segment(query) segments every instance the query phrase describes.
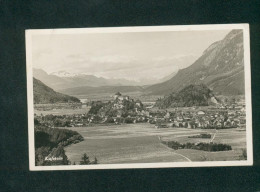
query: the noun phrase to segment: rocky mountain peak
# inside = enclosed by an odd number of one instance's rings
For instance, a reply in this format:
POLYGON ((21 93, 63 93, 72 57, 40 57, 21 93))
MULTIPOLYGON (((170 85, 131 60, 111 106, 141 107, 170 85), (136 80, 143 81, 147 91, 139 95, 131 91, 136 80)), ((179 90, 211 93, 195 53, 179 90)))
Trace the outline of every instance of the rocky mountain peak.
POLYGON ((226 95, 240 94, 244 94, 244 61, 243 38, 243 34, 242 30, 233 30, 229 32, 223 40, 216 42, 209 46, 204 52, 201 57, 196 60, 193 64, 186 68, 179 71, 174 77, 169 80, 162 83, 151 86, 145 90, 151 94, 156 94, 160 95, 164 94, 168 94, 175 91, 179 91, 186 86, 193 84, 202 83, 206 85, 217 93, 226 95))

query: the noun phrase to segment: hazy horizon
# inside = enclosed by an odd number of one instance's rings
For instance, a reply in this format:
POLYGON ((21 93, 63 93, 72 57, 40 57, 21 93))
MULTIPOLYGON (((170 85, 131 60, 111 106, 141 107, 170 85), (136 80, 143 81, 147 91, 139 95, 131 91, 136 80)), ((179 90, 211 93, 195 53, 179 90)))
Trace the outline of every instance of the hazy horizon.
POLYGON ((109 79, 124 79, 138 81, 161 79, 183 68, 187 67, 193 63, 201 56, 204 50, 208 48, 211 44, 224 38, 230 30, 216 30, 214 31, 202 31, 144 32, 108 33, 84 34, 63 34, 33 35, 32 42, 32 51, 33 67, 45 71, 49 74, 54 72, 63 71, 70 73, 81 73, 109 79))

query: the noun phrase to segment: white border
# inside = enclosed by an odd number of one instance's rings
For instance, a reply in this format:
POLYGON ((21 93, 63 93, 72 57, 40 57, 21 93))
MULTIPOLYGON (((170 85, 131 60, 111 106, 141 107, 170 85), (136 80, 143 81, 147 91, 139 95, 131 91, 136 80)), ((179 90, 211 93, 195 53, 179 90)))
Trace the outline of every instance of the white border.
POLYGON ((251 84, 250 54, 249 35, 249 24, 216 24, 214 25, 194 25, 172 26, 157 26, 135 27, 119 27, 97 28, 88 28, 66 29, 42 29, 26 30, 26 41, 27 85, 28 118, 28 130, 29 152, 29 168, 31 171, 52 170, 71 170, 94 169, 119 169, 142 168, 158 168, 181 167, 207 167, 230 166, 248 166, 253 165, 253 155, 252 132, 251 84), (33 70, 32 61, 32 35, 67 34, 75 34, 98 33, 114 33, 137 32, 182 31, 192 31, 215 30, 230 30, 233 29, 243 29, 244 51, 245 91, 246 107, 246 130, 247 152, 247 160, 243 161, 217 161, 195 162, 183 162, 161 163, 144 163, 122 164, 109 164, 87 165, 72 165, 50 166, 35 166, 34 130, 34 120, 33 97, 33 81, 32 68, 33 70))

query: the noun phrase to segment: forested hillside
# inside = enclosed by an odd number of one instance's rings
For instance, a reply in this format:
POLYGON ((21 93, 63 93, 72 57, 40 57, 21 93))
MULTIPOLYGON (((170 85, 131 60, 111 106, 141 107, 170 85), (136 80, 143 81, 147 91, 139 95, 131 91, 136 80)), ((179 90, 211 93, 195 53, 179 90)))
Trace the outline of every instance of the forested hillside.
POLYGON ((203 85, 190 85, 186 87, 179 92, 170 94, 170 95, 158 100, 155 105, 157 107, 161 108, 178 107, 182 107, 201 106, 207 106, 211 104, 216 104, 217 100, 212 92, 207 86, 202 84, 203 85))
POLYGON ((34 103, 37 104, 57 103, 79 103, 80 101, 78 98, 74 97, 59 93, 55 91, 41 82, 41 81, 35 78, 33 78, 33 89, 34 103))
POLYGON ((63 147, 67 146, 73 143, 77 143, 85 139, 81 135, 75 131, 67 130, 66 129, 50 128, 44 126, 37 123, 35 123, 35 161, 36 165, 65 165, 69 164, 69 162, 66 155, 64 150, 63 147), (52 160, 54 158, 60 158, 60 160, 52 160), (50 159, 50 160, 45 160, 47 159, 45 158, 50 159))

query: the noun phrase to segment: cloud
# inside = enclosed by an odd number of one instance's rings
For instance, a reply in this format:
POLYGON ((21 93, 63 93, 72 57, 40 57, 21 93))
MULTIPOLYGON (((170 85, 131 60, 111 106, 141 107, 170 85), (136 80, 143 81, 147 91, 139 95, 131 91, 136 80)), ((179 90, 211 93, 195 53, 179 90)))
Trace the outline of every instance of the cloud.
POLYGON ((82 73, 111 78, 123 78, 139 80, 145 78, 162 78, 179 69, 187 67, 195 61, 210 44, 217 40, 221 40, 227 31, 214 31, 191 31, 189 32, 170 32, 124 33, 110 33, 86 34, 48 35, 38 35, 33 38, 33 63, 34 67, 43 69, 49 73, 59 71, 65 71, 75 73, 82 73))
MULTIPOLYGON (((143 78, 158 79, 162 78, 184 67, 186 67, 193 63, 198 56, 190 55, 175 55, 170 57, 168 56, 152 56, 148 58, 146 57, 136 57, 124 55, 105 55, 98 57, 98 56, 78 54, 70 55, 60 61, 62 65, 62 69, 69 72, 79 73, 83 73, 100 77, 111 78, 125 78, 125 79, 138 81, 143 78)), ((48 69, 53 71, 58 70, 57 65, 53 65, 53 67, 50 66, 48 69)))
POLYGON ((34 60, 38 60, 42 57, 46 57, 52 54, 52 51, 50 49, 44 48, 46 49, 38 49, 34 50, 33 58, 34 60))

